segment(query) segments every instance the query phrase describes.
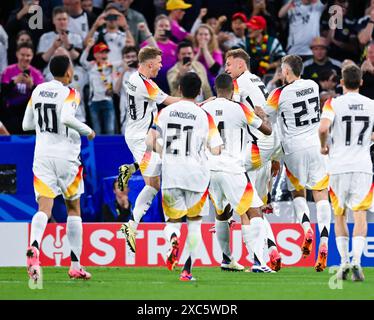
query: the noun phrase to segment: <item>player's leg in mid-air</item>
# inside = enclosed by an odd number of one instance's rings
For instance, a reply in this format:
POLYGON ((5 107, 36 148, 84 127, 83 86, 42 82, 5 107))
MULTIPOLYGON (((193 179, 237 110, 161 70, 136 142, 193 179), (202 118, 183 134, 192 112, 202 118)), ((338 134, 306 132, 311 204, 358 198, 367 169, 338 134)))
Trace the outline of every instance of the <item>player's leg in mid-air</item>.
POLYGON ((133 211, 133 216, 134 220, 127 222, 122 225, 121 230, 125 236, 130 249, 135 253, 136 251, 136 231, 139 223, 150 207, 154 198, 160 189, 161 160, 158 154, 150 150, 146 147, 144 138, 135 140, 127 139, 127 143, 134 157, 138 161, 130 165, 124 165, 120 167, 120 171, 118 179, 120 190, 127 186, 128 181, 132 174, 139 167, 145 183, 145 186, 139 194, 136 200, 133 211))
POLYGON ((174 270, 174 269, 178 262, 179 256, 179 244, 180 232, 182 224, 182 219, 176 219, 168 218, 166 222, 166 227, 165 225, 164 232, 165 238, 168 242, 170 247, 167 253, 166 262, 167 267, 170 271, 174 270))

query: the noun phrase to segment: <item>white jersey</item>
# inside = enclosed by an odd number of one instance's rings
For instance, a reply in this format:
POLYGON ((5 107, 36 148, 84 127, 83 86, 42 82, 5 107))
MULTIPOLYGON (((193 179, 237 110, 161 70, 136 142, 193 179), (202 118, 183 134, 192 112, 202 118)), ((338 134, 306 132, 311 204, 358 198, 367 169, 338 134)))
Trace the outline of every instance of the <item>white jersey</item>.
POLYGON ((248 125, 256 129, 260 127, 262 123, 262 120, 256 116, 254 112, 241 103, 237 103, 224 98, 218 98, 204 104, 203 109, 207 111, 212 117, 219 131, 224 144, 220 155, 216 156, 209 154, 209 166, 212 171, 222 171, 230 173, 238 173, 245 172, 244 164, 246 145, 248 138, 247 124, 248 125))
POLYGON ((223 143, 213 119, 209 114, 192 102, 188 101, 182 101, 172 104, 160 111, 155 120, 153 128, 160 133, 162 141, 162 189, 177 188, 185 190, 197 192, 205 192, 208 186, 210 178, 210 173, 206 153, 206 146, 213 148, 222 145, 223 143))
POLYGON ((358 93, 350 92, 339 97, 327 100, 323 108, 323 112, 321 118, 329 119, 332 123, 331 130, 331 135, 332 141, 329 153, 328 170, 330 174, 335 174, 355 172, 360 172, 372 174, 372 163, 370 155, 371 135, 373 131, 374 119, 374 101, 358 93))
POLYGON ((127 83, 128 112, 125 129, 125 134, 127 139, 138 139, 145 138, 148 131, 152 124, 154 119, 157 114, 157 104, 161 104, 168 96, 159 88, 155 82, 147 78, 138 72, 131 75, 127 83))
POLYGON ((80 102, 80 93, 74 89, 65 86, 60 82, 56 80, 55 80, 38 85, 34 90, 27 106, 23 123, 24 130, 36 130, 36 142, 34 159, 42 158, 46 157, 51 158, 58 158, 73 161, 77 161, 80 153, 81 140, 80 135, 89 135, 92 131, 89 127, 76 119, 75 115, 80 102))
POLYGON ((264 111, 272 117, 276 116, 280 129, 280 137, 283 149, 286 154, 292 153, 306 148, 319 145, 318 131, 320 119, 320 111, 319 88, 317 84, 312 80, 299 79, 290 84, 284 86, 273 90, 267 100, 264 111))

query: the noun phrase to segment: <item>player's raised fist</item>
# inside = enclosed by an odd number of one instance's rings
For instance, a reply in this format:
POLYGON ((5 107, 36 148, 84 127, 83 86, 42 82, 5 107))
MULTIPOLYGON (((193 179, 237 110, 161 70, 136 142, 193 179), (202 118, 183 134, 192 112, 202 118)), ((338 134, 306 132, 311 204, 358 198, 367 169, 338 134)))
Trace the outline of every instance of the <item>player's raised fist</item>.
POLYGON ((94 130, 92 130, 92 132, 87 136, 88 140, 93 140, 95 138, 96 134, 94 130))

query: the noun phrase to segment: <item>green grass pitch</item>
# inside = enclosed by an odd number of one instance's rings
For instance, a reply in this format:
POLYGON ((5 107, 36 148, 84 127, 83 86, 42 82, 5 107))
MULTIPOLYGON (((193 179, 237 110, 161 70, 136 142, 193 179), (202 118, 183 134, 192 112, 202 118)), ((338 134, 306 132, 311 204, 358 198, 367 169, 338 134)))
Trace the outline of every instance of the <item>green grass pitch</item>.
POLYGON ((178 280, 179 272, 171 272, 164 268, 135 268, 131 267, 121 268, 91 267, 86 269, 92 273, 92 279, 88 281, 69 279, 67 273, 68 269, 64 267, 43 267, 43 289, 37 289, 31 290, 28 285, 28 279, 25 268, 5 267, 0 269, 0 299, 58 299, 124 299, 128 300, 141 299, 154 300, 171 299, 184 300, 217 299, 234 300, 262 299, 374 299, 374 268, 363 268, 366 278, 364 282, 344 281, 342 289, 330 289, 329 281, 335 283, 331 278, 333 274, 327 269, 322 273, 315 272, 313 268, 290 267, 282 269, 278 274, 263 274, 223 272, 218 268, 194 268, 193 273, 197 280, 196 282, 182 282, 178 280))

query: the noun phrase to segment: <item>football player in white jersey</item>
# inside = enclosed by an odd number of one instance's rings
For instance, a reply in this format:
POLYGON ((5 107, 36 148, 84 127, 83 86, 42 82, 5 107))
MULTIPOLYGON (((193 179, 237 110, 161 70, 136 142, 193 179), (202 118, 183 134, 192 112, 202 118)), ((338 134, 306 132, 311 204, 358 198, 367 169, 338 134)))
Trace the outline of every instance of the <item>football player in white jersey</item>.
POLYGON ((182 101, 170 105, 159 112, 147 137, 147 145, 160 154, 162 161, 162 202, 164 211, 168 219, 165 229, 166 238, 171 244, 171 248, 174 253, 169 257, 174 260, 169 262, 175 264, 178 257, 179 237, 182 218, 187 217, 188 234, 186 241, 188 256, 179 279, 185 281, 195 280, 192 276, 191 270, 202 238, 201 232, 202 212, 208 196, 208 189, 210 178, 210 174, 207 157, 205 152, 207 148, 214 155, 219 155, 223 142, 211 116, 196 104, 195 99, 200 94, 201 80, 197 74, 189 72, 180 79, 180 89, 183 97, 182 101))
MULTIPOLYGON (((202 105, 204 110, 210 114, 217 126, 224 143, 221 154, 217 156, 209 156, 209 165, 211 172, 211 179, 209 187, 210 197, 216 209, 216 234, 223 254, 222 269, 240 271, 245 269, 232 258, 229 242, 228 221, 230 216, 225 208, 228 203, 241 218, 243 239, 248 251, 253 254, 255 263, 252 268, 252 272, 274 272, 266 264, 264 260, 264 244, 266 240, 266 228, 260 208, 263 204, 251 182, 244 166, 246 145, 248 138, 247 125, 252 127, 267 135, 271 134, 272 128, 264 113, 260 108, 259 116, 243 104, 232 101, 233 89, 233 83, 230 75, 223 73, 216 78, 215 85, 218 98, 202 105)), ((254 111, 259 112, 256 106, 254 111)))
POLYGON ((30 278, 37 282, 40 276, 39 249, 42 237, 51 214, 55 196, 62 194, 65 200, 68 215, 67 222, 67 235, 71 250, 71 266, 69 272, 71 278, 91 279, 91 275, 80 266, 80 257, 82 249, 82 220, 80 216, 80 196, 84 191, 82 167, 79 158, 81 143, 81 135, 87 136, 91 141, 95 136, 95 132, 89 127, 74 117, 80 102, 79 92, 66 86, 71 83, 73 75, 73 67, 68 56, 63 55, 53 57, 50 62, 50 70, 55 80, 38 85, 34 90, 27 106, 22 124, 25 131, 36 130, 36 142, 33 166, 35 195, 38 203, 38 211, 33 217, 31 225, 30 244, 27 250, 27 268, 30 278))
POLYGON ((341 265, 337 275, 339 279, 346 280, 350 269, 352 269, 352 281, 364 281, 364 275, 360 265, 362 253, 366 243, 367 227, 366 212, 371 206, 373 197, 372 168, 372 161, 370 155, 370 150, 374 121, 374 101, 360 94, 359 89, 362 83, 362 76, 360 68, 355 65, 350 65, 343 69, 341 82, 344 94, 339 97, 330 99, 325 103, 321 117, 319 132, 321 144, 321 154, 329 155, 328 170, 330 175, 329 184, 329 191, 335 216, 335 230, 337 247, 341 257, 341 265), (353 257, 351 266, 349 255, 349 233, 347 225, 346 207, 353 211, 354 225, 352 243, 353 257), (329 130, 332 144, 328 144, 329 130))
POLYGON ((325 165, 325 160, 319 151, 318 127, 320 119, 319 88, 315 81, 300 79, 303 65, 302 59, 298 56, 288 55, 282 59, 282 73, 286 82, 284 86, 273 90, 267 100, 265 111, 279 123, 280 129, 280 136, 287 176, 288 188, 292 192, 294 208, 297 216, 304 229, 305 235, 302 250, 304 256, 308 256, 311 251, 314 234, 310 224, 310 218, 309 209, 306 201, 305 188, 312 190, 314 200, 316 204, 318 226, 320 233, 320 243, 318 257, 315 266, 316 271, 320 272, 326 268, 328 241, 331 217, 331 208, 328 199, 328 177, 325 165))
POLYGON ((156 77, 162 65, 161 60, 162 53, 158 48, 150 47, 145 47, 140 50, 138 57, 139 63, 138 71, 131 75, 127 83, 128 113, 125 124, 125 140, 136 161, 134 164, 126 165, 122 165, 119 170, 119 188, 122 190, 127 183, 132 173, 139 168, 145 181, 145 186, 139 194, 136 200, 133 212, 134 219, 127 222, 122 225, 121 229, 131 250, 136 253, 136 229, 141 219, 151 205, 154 198, 160 189, 160 184, 161 162, 158 154, 147 148, 145 141, 148 131, 152 124, 154 119, 157 114, 157 105, 162 103, 166 105, 179 101, 179 98, 168 96, 150 79, 156 77))
MULTIPOLYGON (((275 132, 276 126, 273 126, 273 133, 267 136, 256 129, 248 127, 250 138, 246 146, 246 158, 245 167, 260 197, 265 204, 262 208, 264 213, 271 207, 269 194, 270 194, 272 182, 272 169, 271 160, 278 160, 275 156, 279 154, 279 141, 275 132)), ((226 57, 226 64, 225 71, 233 78, 234 90, 233 99, 246 105, 249 109, 253 111, 255 107, 261 107, 265 104, 268 93, 265 86, 259 77, 251 73, 248 68, 250 61, 249 55, 243 49, 235 49, 227 52, 226 57)), ((265 221, 268 237, 268 248, 271 264, 274 268, 279 270, 280 266, 280 256, 277 249, 275 239, 270 224, 265 217, 265 221)))

